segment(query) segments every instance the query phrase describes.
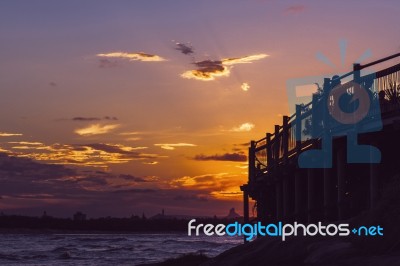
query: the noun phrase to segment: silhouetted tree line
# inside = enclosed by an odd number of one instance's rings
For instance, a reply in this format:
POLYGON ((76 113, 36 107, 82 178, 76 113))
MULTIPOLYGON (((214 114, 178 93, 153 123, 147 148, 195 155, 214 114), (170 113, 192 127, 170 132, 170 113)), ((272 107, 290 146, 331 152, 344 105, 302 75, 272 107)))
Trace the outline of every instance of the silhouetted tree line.
MULTIPOLYGON (((175 218, 165 219, 147 219, 144 217, 133 216, 130 218, 118 218, 110 217, 94 218, 83 220, 76 220, 69 218, 58 218, 45 215, 41 217, 36 217, 13 215, 3 215, 0 218, 0 229, 21 229, 44 230, 86 231, 98 231, 121 232, 144 232, 187 231, 187 224, 192 218, 179 219, 175 218)), ((232 220, 215 218, 196 218, 196 223, 208 223, 215 224, 222 223, 227 224, 233 221, 232 220)))

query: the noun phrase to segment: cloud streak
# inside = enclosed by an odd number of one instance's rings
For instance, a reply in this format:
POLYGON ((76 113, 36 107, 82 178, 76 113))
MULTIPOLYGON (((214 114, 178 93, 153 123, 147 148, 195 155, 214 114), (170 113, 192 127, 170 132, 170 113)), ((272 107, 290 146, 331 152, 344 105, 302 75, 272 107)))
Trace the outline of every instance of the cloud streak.
POLYGON ((306 7, 303 5, 294 5, 290 6, 284 10, 285 13, 290 14, 295 14, 300 13, 305 11, 306 7))
POLYGON ((177 147, 194 147, 198 145, 187 143, 177 143, 169 144, 165 143, 163 144, 155 144, 153 145, 158 146, 163 149, 169 150, 173 150, 177 147))
POLYGON ((102 125, 98 124, 92 124, 87 127, 75 130, 75 133, 82 136, 89 136, 96 135, 105 134, 119 127, 119 124, 102 125))
POLYGON ((75 121, 99 121, 103 120, 108 121, 115 121, 119 119, 116 117, 106 116, 101 118, 99 117, 74 117, 70 120, 75 121))
POLYGON ((256 61, 268 57, 268 55, 266 54, 258 54, 254 55, 251 55, 242 57, 230 58, 222 59, 222 64, 225 65, 245 64, 251 63, 254 61, 256 61))
POLYGON ((150 54, 142 52, 135 53, 121 52, 113 52, 109 53, 103 53, 97 54, 98 57, 113 58, 128 59, 126 60, 133 61, 154 62, 166 61, 167 60, 162 57, 154 54, 150 54))
POLYGON ((112 61, 106 58, 101 58, 99 61, 99 67, 102 68, 112 68, 120 66, 120 65, 116 60, 112 61))
POLYGON ((95 143, 85 144, 75 144, 71 145, 65 144, 57 144, 48 145, 38 142, 33 142, 21 141, 19 142, 8 142, 3 144, 8 149, 0 149, 4 153, 17 157, 30 158, 38 161, 42 161, 47 163, 58 164, 97 167, 107 167, 113 164, 120 164, 135 160, 142 160, 146 162, 151 162, 168 156, 161 156, 157 154, 148 153, 144 153, 141 151, 148 148, 139 146, 133 147, 120 144, 95 143))
POLYGON ((12 133, 4 132, 0 132, 0 137, 4 137, 17 136, 21 136, 24 134, 18 133, 12 133))
POLYGON ((247 160, 247 156, 243 154, 239 153, 225 153, 225 154, 205 155, 201 154, 194 157, 194 160, 201 161, 225 161, 242 162, 246 162, 247 160))

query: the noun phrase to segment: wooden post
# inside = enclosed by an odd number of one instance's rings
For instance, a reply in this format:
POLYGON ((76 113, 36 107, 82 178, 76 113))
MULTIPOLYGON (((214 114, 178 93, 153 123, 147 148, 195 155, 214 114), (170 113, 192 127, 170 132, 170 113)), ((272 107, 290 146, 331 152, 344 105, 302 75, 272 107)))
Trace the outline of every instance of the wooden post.
POLYGON ((248 158, 248 167, 249 183, 250 183, 254 182, 255 174, 255 141, 251 141, 249 149, 248 158))
POLYGON ((280 143, 279 130, 280 126, 279 125, 275 125, 275 130, 273 144, 274 142, 274 169, 273 173, 274 177, 276 194, 276 219, 281 221, 283 213, 282 190, 282 184, 281 175, 278 169, 279 161, 279 155, 280 143))
POLYGON ((361 73, 360 74, 361 66, 359 63, 354 63, 353 66, 353 80, 358 83, 360 79, 361 73))
POLYGON ((301 105, 296 105, 296 116, 295 120, 296 140, 296 149, 297 157, 301 152, 301 134, 302 129, 301 112, 302 108, 301 105))
POLYGON ((283 123, 282 138, 283 144, 282 142, 283 148, 283 160, 285 167, 288 162, 288 152, 289 130, 288 124, 289 120, 289 117, 287 116, 283 116, 283 123))
POLYGON ((273 163, 271 146, 271 133, 267 133, 266 136, 266 146, 267 164, 267 169, 268 171, 272 169, 273 163))
POLYGON ((279 125, 275 125, 275 130, 273 144, 274 142, 274 171, 277 171, 279 160, 279 151, 280 145, 279 130, 280 126, 279 125))
POLYGON ((290 188, 290 178, 288 172, 288 150, 289 130, 288 125, 289 117, 287 116, 283 116, 282 142, 283 150, 283 217, 286 222, 288 220, 290 215, 291 215, 291 208, 290 206, 292 195, 290 188))

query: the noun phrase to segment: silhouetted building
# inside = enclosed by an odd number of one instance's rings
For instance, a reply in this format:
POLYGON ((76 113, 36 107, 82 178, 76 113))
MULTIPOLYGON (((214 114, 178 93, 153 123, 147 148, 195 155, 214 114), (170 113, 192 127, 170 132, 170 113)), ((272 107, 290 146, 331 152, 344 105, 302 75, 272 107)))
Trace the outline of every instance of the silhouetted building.
POLYGON ((165 215, 165 213, 164 209, 162 209, 161 213, 155 215, 150 218, 151 219, 172 219, 175 217, 171 216, 165 215))
POLYGON ((231 208, 228 215, 227 214, 226 219, 234 219, 241 218, 241 216, 237 213, 235 212, 235 208, 231 208))
POLYGON ((135 220, 140 220, 140 217, 138 215, 132 214, 130 218, 130 219, 135 220))
POLYGON ((77 212, 73 215, 73 220, 76 221, 85 221, 86 219, 86 214, 83 213, 79 211, 77 212))

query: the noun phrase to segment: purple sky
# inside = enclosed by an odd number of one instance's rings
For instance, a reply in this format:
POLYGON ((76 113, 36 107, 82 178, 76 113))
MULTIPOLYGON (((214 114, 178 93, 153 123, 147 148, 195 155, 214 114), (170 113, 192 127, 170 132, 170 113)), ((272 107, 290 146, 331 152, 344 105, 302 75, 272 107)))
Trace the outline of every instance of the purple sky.
POLYGON ((247 143, 252 139, 260 139, 290 111, 286 93, 286 81, 291 78, 327 75, 350 71, 352 64, 367 51, 372 51, 365 63, 400 51, 400 39, 395 29, 399 22, 400 3, 396 1, 271 1, 256 0, 186 1, 137 1, 0 1, 0 112, 0 152, 7 155, 0 158, 0 210, 8 213, 39 214, 44 210, 56 216, 69 216, 78 209, 91 216, 128 216, 134 213, 152 215, 164 208, 170 214, 226 215, 231 206, 241 212, 241 196, 239 185, 246 182, 247 143), (346 43, 346 58, 342 65, 339 45, 341 41, 346 43), (315 57, 318 52, 324 54, 335 66, 330 66, 315 57))

